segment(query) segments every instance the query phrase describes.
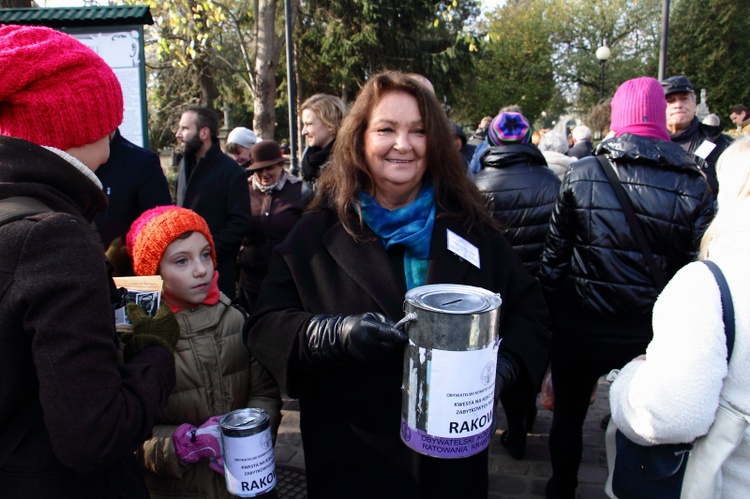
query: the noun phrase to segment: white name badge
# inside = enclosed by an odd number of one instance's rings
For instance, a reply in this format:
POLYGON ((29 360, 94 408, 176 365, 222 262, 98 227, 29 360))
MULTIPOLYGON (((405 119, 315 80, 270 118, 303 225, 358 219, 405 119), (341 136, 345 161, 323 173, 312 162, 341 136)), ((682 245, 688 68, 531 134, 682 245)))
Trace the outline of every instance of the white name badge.
POLYGON ((470 263, 476 267, 481 268, 478 248, 449 229, 446 229, 447 233, 447 249, 470 263))
POLYGON ((705 160, 710 154, 716 146, 716 144, 708 140, 704 140, 699 147, 695 150, 694 154, 699 157, 705 160))

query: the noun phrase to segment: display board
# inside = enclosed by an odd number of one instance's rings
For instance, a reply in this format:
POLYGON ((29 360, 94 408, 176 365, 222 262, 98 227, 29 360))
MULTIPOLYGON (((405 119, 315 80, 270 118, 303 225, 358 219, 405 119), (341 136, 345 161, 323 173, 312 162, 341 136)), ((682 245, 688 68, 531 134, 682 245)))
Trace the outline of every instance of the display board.
POLYGON ((142 147, 148 147, 147 126, 147 113, 145 99, 145 72, 142 28, 138 26, 131 27, 118 27, 114 29, 102 28, 83 28, 65 31, 89 47, 102 57, 113 69, 122 86, 124 102, 124 116, 120 131, 123 136, 130 141, 142 147))

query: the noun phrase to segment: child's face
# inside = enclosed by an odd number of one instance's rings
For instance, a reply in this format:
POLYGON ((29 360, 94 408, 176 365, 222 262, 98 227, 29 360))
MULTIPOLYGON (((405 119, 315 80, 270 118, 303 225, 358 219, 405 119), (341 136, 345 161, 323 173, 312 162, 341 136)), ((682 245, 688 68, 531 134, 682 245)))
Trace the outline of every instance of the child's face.
POLYGON ((177 239, 168 246, 160 262, 159 268, 160 274, 164 282, 164 297, 170 304, 184 308, 191 307, 204 301, 209 291, 214 272, 214 265, 211 256, 211 248, 205 236, 199 232, 193 232, 190 236, 184 239, 177 239))

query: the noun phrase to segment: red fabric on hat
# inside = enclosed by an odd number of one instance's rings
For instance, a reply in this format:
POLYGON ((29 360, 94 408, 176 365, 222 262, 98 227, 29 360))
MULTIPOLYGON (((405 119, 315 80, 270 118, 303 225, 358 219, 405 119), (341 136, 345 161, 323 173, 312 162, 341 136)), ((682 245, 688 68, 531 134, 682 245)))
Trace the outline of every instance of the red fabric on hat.
POLYGON ((0 25, 0 134, 23 139, 38 145, 49 146, 64 150, 96 142, 115 130, 122 122, 124 105, 120 83, 109 65, 92 50, 71 36, 50 28, 35 26, 0 25))

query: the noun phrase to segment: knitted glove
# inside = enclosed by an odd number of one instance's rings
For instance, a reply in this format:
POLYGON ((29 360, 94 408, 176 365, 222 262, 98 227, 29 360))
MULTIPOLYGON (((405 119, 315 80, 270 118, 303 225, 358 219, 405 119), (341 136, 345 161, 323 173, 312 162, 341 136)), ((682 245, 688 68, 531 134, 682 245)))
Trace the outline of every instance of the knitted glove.
POLYGON ((123 354, 126 362, 130 360, 135 354, 152 345, 160 345, 174 353, 176 343, 179 337, 179 326, 174 315, 168 305, 163 300, 154 318, 148 317, 140 305, 131 302, 125 307, 128 317, 133 326, 133 335, 122 336, 125 346, 123 354))
POLYGON ((184 464, 195 463, 205 458, 209 460, 208 466, 216 472, 224 475, 223 446, 222 437, 219 423, 222 416, 215 416, 210 418, 199 428, 189 424, 180 425, 173 434, 173 441, 178 459, 184 464))

